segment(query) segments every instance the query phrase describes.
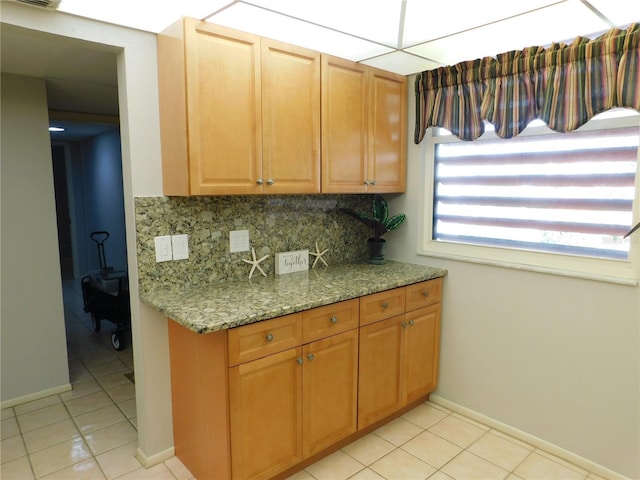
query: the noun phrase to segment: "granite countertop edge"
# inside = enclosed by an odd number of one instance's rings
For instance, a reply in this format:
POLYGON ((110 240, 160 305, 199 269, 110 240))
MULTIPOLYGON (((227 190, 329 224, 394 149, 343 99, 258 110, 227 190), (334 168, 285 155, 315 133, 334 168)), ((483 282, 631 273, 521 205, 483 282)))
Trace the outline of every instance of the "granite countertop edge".
POLYGON ((220 331, 350 299, 423 281, 446 276, 446 269, 392 261, 388 261, 382 265, 356 264, 344 264, 288 274, 212 283, 211 285, 188 288, 162 289, 141 293, 140 298, 144 303, 192 331, 200 334, 220 331))

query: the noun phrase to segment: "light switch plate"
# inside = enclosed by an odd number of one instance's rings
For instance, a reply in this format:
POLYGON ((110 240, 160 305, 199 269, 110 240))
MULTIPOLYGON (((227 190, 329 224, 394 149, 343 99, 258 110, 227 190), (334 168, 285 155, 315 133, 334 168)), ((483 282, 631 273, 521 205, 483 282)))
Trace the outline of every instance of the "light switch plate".
POLYGON ((167 235, 165 236, 158 236, 154 238, 155 246, 156 262, 160 262, 169 261, 173 259, 172 252, 172 247, 171 236, 167 235))
POLYGON ((173 235, 171 238, 173 258, 175 260, 181 260, 189 258, 188 235, 185 234, 181 235, 173 235))
POLYGON ((230 253, 249 251, 250 249, 249 234, 249 230, 238 230, 236 231, 230 231, 229 235, 229 239, 230 253))
POLYGON ((275 266, 275 274, 285 274, 308 270, 309 268, 309 254, 308 250, 300 250, 298 251, 293 251, 276 253, 275 266))

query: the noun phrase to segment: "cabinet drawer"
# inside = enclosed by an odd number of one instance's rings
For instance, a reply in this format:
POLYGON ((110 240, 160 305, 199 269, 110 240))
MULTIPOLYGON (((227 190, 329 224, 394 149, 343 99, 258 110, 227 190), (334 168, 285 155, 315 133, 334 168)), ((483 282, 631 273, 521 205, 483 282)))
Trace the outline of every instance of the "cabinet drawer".
POLYGON ((366 325, 383 319, 388 318, 402 314, 405 310, 405 287, 399 288, 365 296, 360 298, 360 325, 366 325))
POLYGON ((228 330, 228 349, 229 367, 282 351, 289 348, 299 346, 302 342, 302 313, 296 313, 228 330))
POLYGON ((410 285, 406 286, 406 311, 409 312, 423 307, 441 302, 442 296, 442 281, 441 277, 436 279, 410 285))
POLYGON ((358 299, 354 299, 316 308, 303 312, 303 343, 311 342, 323 338, 357 328, 358 324, 359 308, 359 303, 358 299))

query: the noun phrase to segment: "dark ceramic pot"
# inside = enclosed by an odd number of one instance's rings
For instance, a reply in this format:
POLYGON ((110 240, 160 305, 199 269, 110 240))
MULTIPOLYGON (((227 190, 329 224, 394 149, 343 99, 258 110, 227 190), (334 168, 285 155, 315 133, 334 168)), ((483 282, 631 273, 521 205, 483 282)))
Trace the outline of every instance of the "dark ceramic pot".
POLYGON ((386 242, 384 239, 378 238, 370 238, 367 240, 369 252, 368 263, 373 264, 379 265, 385 263, 384 253, 384 249, 386 242))

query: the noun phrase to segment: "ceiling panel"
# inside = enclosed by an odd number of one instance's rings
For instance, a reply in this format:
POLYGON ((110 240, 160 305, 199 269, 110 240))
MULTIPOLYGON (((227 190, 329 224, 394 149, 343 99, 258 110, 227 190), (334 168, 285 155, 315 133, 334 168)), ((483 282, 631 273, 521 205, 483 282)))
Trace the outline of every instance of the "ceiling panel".
POLYGON ((159 2, 155 0, 62 0, 57 10, 106 22, 152 32, 159 32, 174 22, 182 16, 187 16, 200 19, 206 17, 234 1, 232 0, 187 0, 171 1, 163 0, 159 2))
POLYGON ((391 48, 326 28, 295 19, 291 17, 240 2, 207 19, 210 22, 256 34, 262 36, 308 48, 325 53, 356 61, 391 52, 391 48))
POLYGON ((485 25, 556 3, 559 0, 527 0, 526 2, 509 0, 488 0, 480 1, 458 0, 450 0, 441 2, 418 0, 407 0, 404 24, 403 48, 447 36, 470 29, 485 25))
POLYGON ((359 37, 367 39, 393 47, 397 47, 400 22, 403 0, 378 0, 374 2, 370 0, 271 0, 245 0, 249 3, 286 14, 302 20, 321 25, 359 37))
POLYGON ((439 63, 401 51, 395 51, 388 54, 362 61, 361 63, 385 70, 405 75, 409 75, 413 73, 440 67, 439 63))
POLYGON ((409 48, 406 50, 444 64, 453 64, 466 60, 470 60, 536 45, 543 46, 558 41, 569 40, 577 36, 605 30, 609 27, 607 23, 580 2, 563 2, 551 6, 498 22, 409 48), (569 17, 572 22, 566 22, 569 17))

